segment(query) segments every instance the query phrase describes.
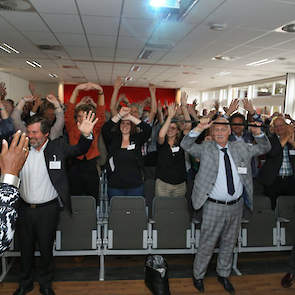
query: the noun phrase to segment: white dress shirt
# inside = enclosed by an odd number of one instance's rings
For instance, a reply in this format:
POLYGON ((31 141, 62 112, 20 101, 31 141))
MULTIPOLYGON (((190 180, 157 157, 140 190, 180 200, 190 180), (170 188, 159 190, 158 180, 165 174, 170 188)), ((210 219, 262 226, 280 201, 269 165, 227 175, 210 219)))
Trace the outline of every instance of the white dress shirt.
POLYGON ((39 151, 32 147, 31 148, 27 159, 20 173, 21 183, 20 192, 22 197, 24 201, 30 204, 38 204, 45 203, 57 198, 58 194, 52 184, 47 170, 44 154, 44 150, 47 146, 48 140, 46 142, 39 151))
POLYGON ((226 170, 224 160, 224 152, 220 151, 223 147, 217 144, 217 146, 219 150, 219 167, 217 176, 215 184, 212 190, 209 195, 212 199, 228 202, 237 199, 242 195, 243 189, 243 185, 241 181, 238 173, 237 168, 234 162, 227 145, 225 147, 229 156, 231 164, 235 192, 232 196, 228 192, 227 185, 226 170))

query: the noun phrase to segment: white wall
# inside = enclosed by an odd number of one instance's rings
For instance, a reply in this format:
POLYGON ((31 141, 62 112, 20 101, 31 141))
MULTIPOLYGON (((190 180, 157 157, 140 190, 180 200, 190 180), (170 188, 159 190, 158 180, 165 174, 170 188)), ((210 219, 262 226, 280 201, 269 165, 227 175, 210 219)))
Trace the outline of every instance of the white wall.
POLYGON ((54 83, 38 82, 32 82, 35 87, 36 91, 36 93, 41 95, 41 97, 45 97, 49 94, 54 94, 56 97, 58 94, 58 83, 54 83))
POLYGON ((8 73, 0 72, 0 82, 4 82, 6 87, 7 94, 6 98, 8 98, 14 100, 15 102, 19 101, 22 97, 30 94, 28 87, 28 81, 25 80, 8 73))

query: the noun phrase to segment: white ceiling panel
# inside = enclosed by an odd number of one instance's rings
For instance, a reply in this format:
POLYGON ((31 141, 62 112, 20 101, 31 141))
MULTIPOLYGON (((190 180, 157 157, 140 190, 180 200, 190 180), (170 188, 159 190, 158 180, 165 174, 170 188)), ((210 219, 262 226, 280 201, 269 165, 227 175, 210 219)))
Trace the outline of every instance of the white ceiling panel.
POLYGON ((53 45, 59 45, 59 43, 56 39, 54 35, 50 32, 31 32, 27 31, 23 33, 25 34, 24 35, 35 44, 38 45, 42 44, 53 45))
POLYGON ((121 10, 122 0, 101 0, 97 1, 89 0, 77 0, 78 5, 81 13, 83 15, 107 16, 112 16, 119 17, 120 15, 121 10))
POLYGON ((66 46, 65 49, 68 54, 74 59, 91 59, 90 53, 88 48, 84 47, 70 47, 66 46))
MULTIPOLYGON (((293 39, 294 40, 283 43, 278 44, 273 47, 275 48, 280 48, 286 50, 290 50, 294 51, 295 49, 295 40, 293 39)), ((294 55, 294 52, 293 53, 294 55)))
POLYGON ((146 38, 150 36, 154 29, 156 25, 156 21, 155 20, 147 19, 142 19, 126 18, 122 18, 122 21, 120 29, 120 36, 138 37, 142 38, 146 38))
POLYGON ((271 32, 266 35, 251 42, 247 43, 248 46, 266 48, 278 45, 283 42, 290 41, 294 40, 295 36, 291 34, 287 34, 278 32, 271 32))
POLYGON ((111 17, 88 16, 87 16, 83 16, 82 18, 84 23, 87 34, 102 35, 117 35, 118 31, 119 23, 119 18, 111 17))
POLYGON ((56 33, 56 36, 60 42, 63 46, 71 46, 84 47, 88 47, 87 42, 84 34, 72 34, 60 33, 56 33))
POLYGON ((146 41, 146 40, 144 37, 143 39, 130 37, 125 36, 123 37, 119 37, 118 42, 118 48, 121 49, 134 49, 139 50, 143 49, 144 45, 146 41))
POLYGON ((137 18, 140 19, 156 19, 160 17, 153 8, 149 5, 149 1, 143 0, 125 0, 124 5, 123 13, 123 17, 137 18))
POLYGON ((66 33, 79 34, 83 34, 83 30, 82 27, 81 22, 78 15, 71 15, 51 14, 42 14, 42 16, 52 31, 56 33, 66 33))
POLYGON ((73 0, 30 0, 36 10, 40 13, 61 14, 59 13, 66 14, 77 14, 77 10, 76 8, 75 1, 73 0))
POLYGON ((7 11, 0 11, 0 15, 2 15, 6 20, 8 22, 19 29, 21 31, 32 31, 47 32, 49 31, 46 25, 42 20, 38 14, 33 12, 29 12, 7 11))
POLYGON ((130 60, 135 60, 141 51, 141 49, 117 49, 116 54, 116 58, 130 58, 130 60))
POLYGON ((91 50, 94 59, 106 58, 111 59, 115 56, 114 55, 115 51, 114 48, 110 48, 96 47, 92 47, 91 50))
POLYGON ((104 47, 108 48, 111 47, 115 47, 116 43, 116 36, 95 35, 90 34, 88 34, 87 37, 91 47, 104 47))

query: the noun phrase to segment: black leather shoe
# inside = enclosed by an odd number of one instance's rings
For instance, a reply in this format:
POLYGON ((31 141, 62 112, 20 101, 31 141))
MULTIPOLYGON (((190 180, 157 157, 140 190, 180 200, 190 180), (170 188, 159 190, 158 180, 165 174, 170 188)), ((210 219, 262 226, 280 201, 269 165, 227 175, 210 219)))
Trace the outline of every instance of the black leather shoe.
POLYGON ((203 279, 195 279, 193 276, 193 283, 195 287, 200 293, 204 293, 204 288, 203 279))
POLYGON ((288 273, 282 278, 281 283, 282 287, 286 288, 290 288, 295 280, 295 275, 290 273, 288 273))
POLYGON ((40 293, 44 295, 55 295, 55 293, 52 288, 40 288, 40 293))
POLYGON ((219 283, 223 286, 226 291, 233 295, 235 294, 235 290, 231 283, 230 283, 229 279, 224 277, 218 276, 217 278, 219 283))
POLYGON ((33 290, 34 286, 33 287, 33 283, 27 286, 28 287, 21 286, 12 294, 14 295, 24 295, 33 290))

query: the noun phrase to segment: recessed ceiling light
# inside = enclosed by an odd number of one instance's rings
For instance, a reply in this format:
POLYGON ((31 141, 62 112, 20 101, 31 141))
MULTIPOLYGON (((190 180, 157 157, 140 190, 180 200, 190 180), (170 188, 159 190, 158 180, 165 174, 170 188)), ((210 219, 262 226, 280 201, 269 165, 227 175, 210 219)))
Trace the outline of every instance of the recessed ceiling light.
POLYGON ((157 8, 170 8, 179 9, 180 7, 180 0, 150 0, 149 2, 150 6, 157 8))
POLYGON ((0 45, 0 49, 1 49, 6 52, 9 53, 11 53, 11 51, 0 45))
POLYGON ((20 53, 20 52, 11 46, 6 43, 3 43, 4 47, 5 46, 12 51, 18 54, 20 53))
POLYGON ((219 55, 218 55, 214 57, 213 56, 212 60, 218 60, 229 61, 234 59, 234 57, 225 56, 219 55))
POLYGON ((246 66, 258 66, 274 62, 277 60, 275 59, 270 60, 266 58, 266 59, 261 60, 254 62, 246 64, 246 66))
POLYGON ((289 24, 284 26, 281 28, 284 32, 293 33, 295 32, 295 24, 293 23, 294 24, 289 24))
POLYGON ((139 72, 141 69, 141 67, 137 65, 133 65, 130 70, 131 71, 135 72, 139 72))
POLYGON ((126 76, 128 77, 125 77, 125 82, 130 81, 132 81, 134 78, 130 76, 126 76))
POLYGON ((218 31, 223 31, 226 27, 226 25, 224 24, 211 24, 209 28, 211 29, 209 30, 218 31))
POLYGON ((33 61, 31 62, 37 66, 37 67, 42 68, 42 65, 35 61, 33 61))
POLYGON ((31 62, 27 60, 26 63, 33 67, 34 68, 36 68, 36 65, 31 62))
POLYGON ((57 78, 59 77, 55 74, 51 74, 50 72, 49 76, 53 78, 57 78))

